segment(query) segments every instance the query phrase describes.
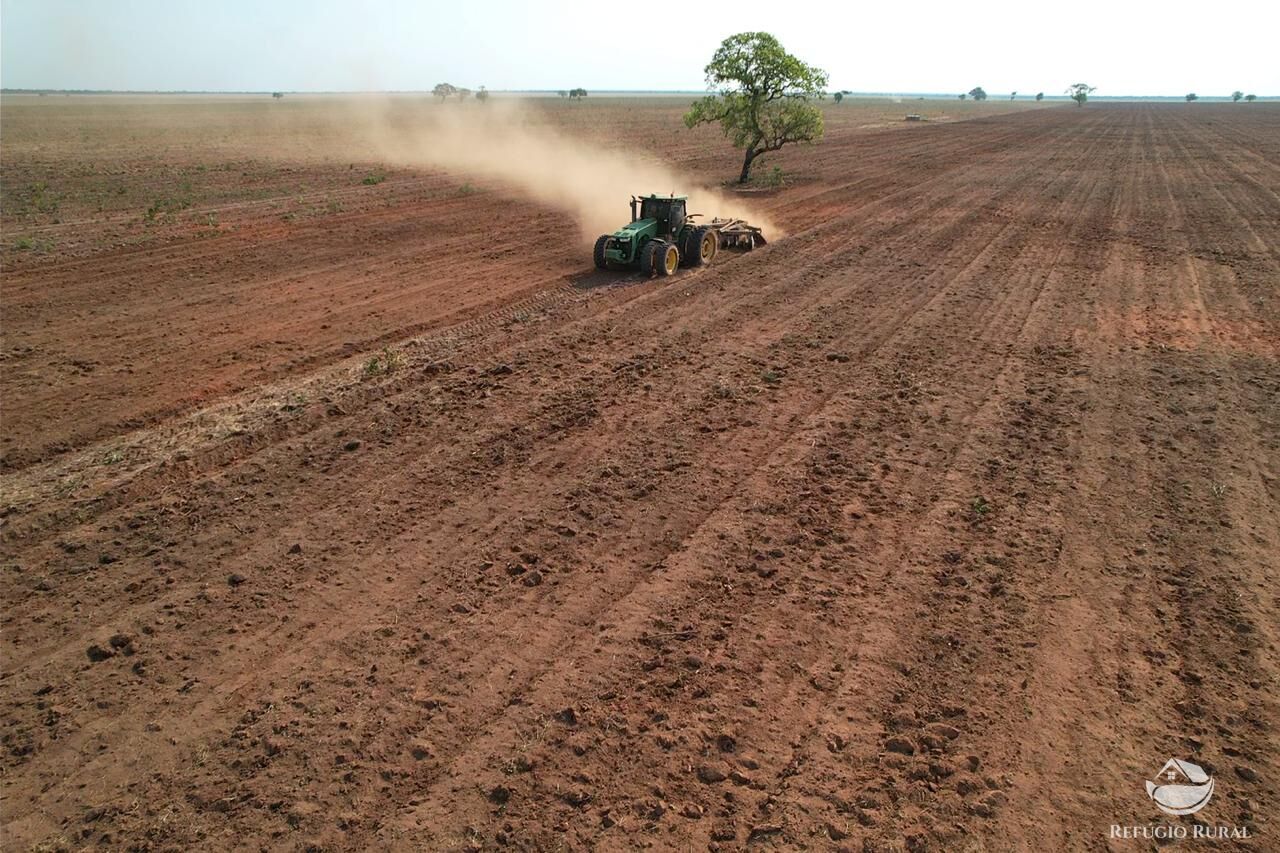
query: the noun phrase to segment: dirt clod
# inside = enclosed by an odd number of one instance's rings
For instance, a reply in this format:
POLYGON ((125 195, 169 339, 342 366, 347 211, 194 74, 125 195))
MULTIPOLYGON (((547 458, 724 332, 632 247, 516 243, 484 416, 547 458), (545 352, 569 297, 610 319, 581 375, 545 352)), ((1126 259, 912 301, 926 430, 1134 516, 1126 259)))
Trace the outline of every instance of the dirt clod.
POLYGON ((728 775, 723 768, 716 765, 706 764, 702 764, 697 767, 696 774, 699 780, 708 784, 713 784, 721 782, 728 778, 728 775))

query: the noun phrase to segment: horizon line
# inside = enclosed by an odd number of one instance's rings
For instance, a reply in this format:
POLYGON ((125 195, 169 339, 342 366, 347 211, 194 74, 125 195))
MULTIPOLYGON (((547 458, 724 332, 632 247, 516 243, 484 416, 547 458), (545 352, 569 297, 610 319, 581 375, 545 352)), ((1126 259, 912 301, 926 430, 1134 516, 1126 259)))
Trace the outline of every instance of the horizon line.
MULTIPOLYGON (((167 89, 110 89, 19 87, 0 87, 0 94, 48 95, 257 95, 269 96, 275 94, 303 96, 364 95, 423 95, 436 97, 430 89, 277 90, 167 89)), ((915 91, 866 91, 834 90, 824 94, 833 95, 838 91, 846 97, 893 98, 950 98, 959 99, 960 92, 915 91)), ((707 90, 653 89, 597 89, 596 95, 622 95, 703 96, 715 93, 707 90)), ((1129 93, 1112 95, 1091 95, 1089 100, 1167 99, 1182 100, 1186 95, 1142 94, 1129 93)), ((1070 95, 1042 93, 1020 94, 1020 90, 1015 92, 994 92, 988 100, 1034 99, 1036 94, 1042 94, 1044 100, 1071 100, 1070 95)), ((557 96, 562 89, 486 89, 491 94, 536 95, 557 96)), ((1232 95, 1197 95, 1197 100, 1215 100, 1232 101, 1232 95)), ((1257 95, 1256 100, 1273 100, 1280 96, 1272 95, 1257 95)))

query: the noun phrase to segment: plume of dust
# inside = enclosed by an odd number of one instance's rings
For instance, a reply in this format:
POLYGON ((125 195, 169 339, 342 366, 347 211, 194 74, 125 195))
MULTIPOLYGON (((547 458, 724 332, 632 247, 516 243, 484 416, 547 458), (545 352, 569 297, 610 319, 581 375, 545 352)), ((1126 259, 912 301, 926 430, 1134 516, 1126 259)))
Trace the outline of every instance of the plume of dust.
POLYGON ((351 104, 349 109, 332 116, 346 125, 331 138, 340 145, 358 145, 355 150, 331 151, 336 157, 380 160, 393 166, 438 168, 459 175, 495 180, 533 201, 564 212, 573 218, 584 241, 592 241, 627 221, 630 195, 650 193, 688 195, 690 213, 701 213, 706 221, 714 217, 740 218, 765 229, 766 237, 782 236, 771 223, 740 200, 707 187, 692 178, 645 155, 618 148, 609 148, 567 135, 511 101, 431 103, 372 99, 351 104))

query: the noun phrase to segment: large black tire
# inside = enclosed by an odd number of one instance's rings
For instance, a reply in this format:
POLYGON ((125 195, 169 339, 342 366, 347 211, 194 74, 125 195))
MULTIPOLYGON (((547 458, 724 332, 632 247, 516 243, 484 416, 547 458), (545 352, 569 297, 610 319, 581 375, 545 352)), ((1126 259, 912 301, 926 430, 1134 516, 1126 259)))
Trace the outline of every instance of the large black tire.
POLYGON ((642 250, 640 262, 640 272, 648 277, 656 274, 663 277, 673 275, 679 266, 680 260, 680 255, 676 244, 656 239, 650 241, 642 250))
POLYGON ((689 265, 691 257, 695 254, 693 250, 696 245, 695 239, 695 235, 698 229, 691 225, 687 225, 677 237, 677 242, 679 246, 682 260, 682 265, 689 265))
POLYGON ((658 252, 665 244, 658 240, 651 240, 640 249, 639 262, 639 269, 642 275, 648 277, 654 274, 658 265, 656 260, 658 252))
POLYGON ((595 245, 593 255, 594 261, 596 268, 603 270, 607 269, 607 262, 605 256, 605 249, 610 236, 608 235, 603 235, 597 239, 595 245))
POLYGON ((684 265, 691 267, 698 267, 708 265, 717 254, 719 245, 719 236, 711 226, 702 226, 692 230, 688 237, 683 254, 684 265))

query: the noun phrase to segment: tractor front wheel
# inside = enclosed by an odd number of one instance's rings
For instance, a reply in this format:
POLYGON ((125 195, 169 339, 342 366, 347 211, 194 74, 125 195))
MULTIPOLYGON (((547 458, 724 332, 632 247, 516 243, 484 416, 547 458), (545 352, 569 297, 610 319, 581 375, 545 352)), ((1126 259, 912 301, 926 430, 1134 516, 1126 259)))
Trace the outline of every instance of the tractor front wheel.
POLYGON ((651 276, 656 272, 659 265, 658 256, 658 252, 663 245, 660 241, 655 240, 651 240, 640 249, 639 256, 639 270, 641 274, 647 277, 651 276))
POLYGON ((607 262, 605 254, 605 250, 611 235, 601 235, 595 243, 593 255, 594 263, 597 269, 603 270, 607 269, 607 262))
POLYGON ((656 274, 666 277, 675 273, 680 263, 680 253, 675 245, 662 240, 654 239, 645 245, 641 251, 640 260, 640 272, 647 277, 656 274))
POLYGON ((658 251, 655 257, 655 267, 660 276, 669 276, 675 273, 680 264, 680 253, 674 243, 665 243, 658 251))

